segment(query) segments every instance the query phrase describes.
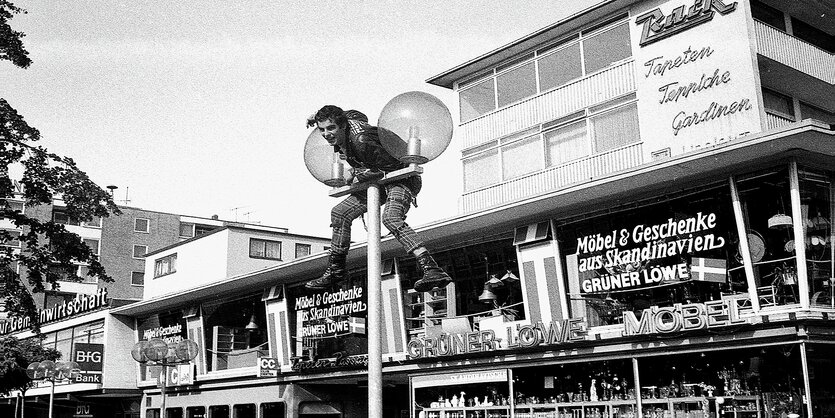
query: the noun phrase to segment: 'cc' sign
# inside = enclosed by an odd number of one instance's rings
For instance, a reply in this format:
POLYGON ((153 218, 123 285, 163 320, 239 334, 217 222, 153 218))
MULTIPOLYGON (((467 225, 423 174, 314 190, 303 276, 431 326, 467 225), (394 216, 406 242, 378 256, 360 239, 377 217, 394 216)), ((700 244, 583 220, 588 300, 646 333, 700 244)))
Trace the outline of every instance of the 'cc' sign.
POLYGON ((259 366, 259 377, 273 377, 277 376, 280 366, 278 359, 274 358, 264 357, 258 358, 259 366))

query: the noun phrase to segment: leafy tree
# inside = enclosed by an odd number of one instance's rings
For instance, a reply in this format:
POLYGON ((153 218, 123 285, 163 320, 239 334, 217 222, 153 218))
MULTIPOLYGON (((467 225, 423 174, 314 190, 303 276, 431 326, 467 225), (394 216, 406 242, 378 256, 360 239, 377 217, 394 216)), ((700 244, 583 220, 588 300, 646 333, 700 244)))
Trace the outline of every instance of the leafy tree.
POLYGON ((42 347, 39 340, 33 338, 22 340, 12 337, 0 338, 0 396, 8 396, 11 392, 16 390, 25 393, 34 383, 26 374, 27 366, 33 362, 48 360, 56 361, 62 355, 55 349, 42 347))
MULTIPOLYGON (((9 220, 23 231, 19 237, 7 231, 0 231, 0 245, 17 245, 16 240, 20 240, 22 251, 6 246, 0 247, 0 297, 5 297, 7 311, 15 317, 31 317, 31 323, 37 331, 36 309, 32 293, 58 289, 58 280, 79 281, 84 279, 77 276, 77 263, 89 263, 89 275, 106 282, 112 281, 96 257, 79 236, 66 230, 64 225, 49 219, 38 219, 15 208, 9 202, 15 196, 14 180, 10 176, 10 167, 22 167, 23 175, 19 180, 23 188, 23 197, 27 208, 43 205, 51 205, 55 196, 62 198, 66 205, 68 216, 78 222, 120 213, 109 194, 93 182, 70 158, 56 155, 35 144, 40 138, 40 132, 29 124, 4 98, 0 97, 0 217, 9 220)), ((20 68, 26 68, 32 63, 22 41, 24 34, 11 28, 8 22, 13 16, 26 12, 7 0, 0 0, 0 61, 8 61, 20 68)))

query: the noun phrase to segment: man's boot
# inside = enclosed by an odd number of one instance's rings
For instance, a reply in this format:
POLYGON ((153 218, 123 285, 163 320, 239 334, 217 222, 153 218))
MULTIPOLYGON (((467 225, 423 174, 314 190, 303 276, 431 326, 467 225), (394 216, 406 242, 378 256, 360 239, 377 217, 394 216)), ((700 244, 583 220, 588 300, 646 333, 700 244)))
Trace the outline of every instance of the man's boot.
POLYGON ((305 288, 318 290, 323 289, 329 289, 332 285, 341 281, 345 278, 346 268, 346 254, 342 254, 330 253, 329 264, 322 276, 316 279, 311 280, 305 283, 305 288))
POLYGON ((451 282, 451 278, 440 268, 432 257, 427 251, 417 257, 418 264, 423 272, 423 277, 415 282, 414 289, 417 292, 428 292, 436 288, 443 288, 451 282))

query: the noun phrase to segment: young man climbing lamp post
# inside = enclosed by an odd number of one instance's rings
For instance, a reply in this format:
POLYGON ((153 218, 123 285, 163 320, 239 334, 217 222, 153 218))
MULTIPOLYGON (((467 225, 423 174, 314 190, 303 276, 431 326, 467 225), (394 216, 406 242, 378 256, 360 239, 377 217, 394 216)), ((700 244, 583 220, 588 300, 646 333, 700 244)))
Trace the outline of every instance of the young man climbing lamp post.
MULTIPOLYGON (((321 108, 308 122, 308 127, 315 126, 327 142, 353 169, 347 183, 377 182, 388 173, 406 168, 408 165, 389 153, 381 143, 378 128, 369 124, 366 116, 355 110, 344 111, 337 106, 329 105, 321 108)), ((439 267, 416 233, 405 221, 407 214, 422 186, 420 175, 413 175, 386 184, 382 187, 380 202, 386 204, 382 214, 382 222, 407 251, 415 256, 424 276, 414 283, 414 289, 420 293, 445 286, 451 281, 449 276, 439 267)), ((351 228, 353 221, 368 211, 368 200, 363 192, 351 194, 333 208, 331 214, 332 239, 328 266, 322 276, 304 284, 307 289, 326 289, 343 280, 346 273, 346 258, 351 240, 351 228)))

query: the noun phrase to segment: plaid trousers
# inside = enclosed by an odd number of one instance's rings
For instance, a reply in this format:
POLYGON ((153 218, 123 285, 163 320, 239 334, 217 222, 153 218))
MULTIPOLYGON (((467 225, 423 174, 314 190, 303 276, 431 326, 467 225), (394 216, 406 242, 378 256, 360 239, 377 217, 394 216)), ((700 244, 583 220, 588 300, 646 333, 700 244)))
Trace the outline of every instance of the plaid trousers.
MULTIPOLYGON (((399 181, 385 186, 384 194, 381 198, 381 204, 385 203, 385 207, 382 213, 382 222, 401 244, 407 252, 411 252, 423 245, 416 233, 405 221, 407 213, 412 203, 414 197, 411 189, 399 181)), ((352 194, 335 206, 331 212, 331 225, 333 232, 330 252, 338 254, 346 254, 350 246, 351 238, 351 226, 354 220, 359 217, 367 211, 367 198, 365 194, 352 194)))

